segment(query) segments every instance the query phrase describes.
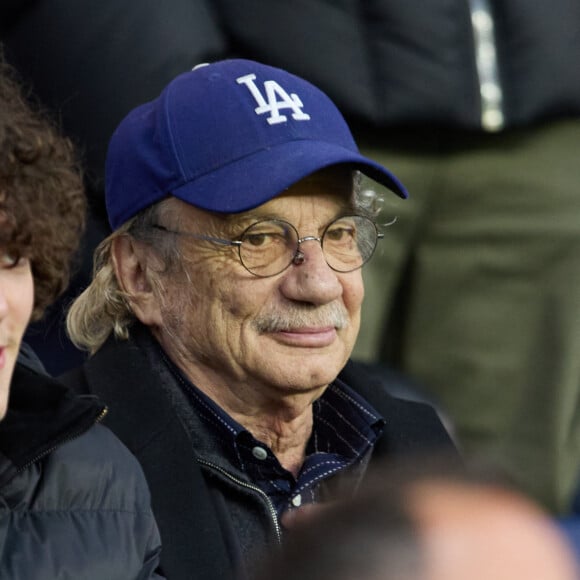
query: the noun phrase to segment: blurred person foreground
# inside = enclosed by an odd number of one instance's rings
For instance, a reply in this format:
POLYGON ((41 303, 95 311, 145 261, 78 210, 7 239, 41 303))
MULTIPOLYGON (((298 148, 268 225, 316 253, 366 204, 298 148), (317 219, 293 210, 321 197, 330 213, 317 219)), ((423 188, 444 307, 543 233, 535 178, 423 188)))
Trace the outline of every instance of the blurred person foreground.
POLYGON ((500 481, 459 470, 430 457, 412 466, 394 463, 377 469, 354 498, 312 511, 297 520, 284 547, 267 562, 253 580, 407 580, 578 580, 580 568, 571 546, 554 522, 538 504, 500 481))
POLYGON ((77 249, 84 223, 85 202, 81 177, 71 143, 59 135, 39 111, 30 109, 0 53, 0 578, 8 580, 42 580, 59 578, 69 580, 118 580, 130 578, 161 578, 156 572, 160 549, 159 536, 151 510, 149 493, 140 466, 126 448, 100 423, 108 409, 94 397, 80 397, 37 369, 29 356, 19 359, 23 334, 31 318, 39 320, 46 308, 67 286, 72 256, 77 249))

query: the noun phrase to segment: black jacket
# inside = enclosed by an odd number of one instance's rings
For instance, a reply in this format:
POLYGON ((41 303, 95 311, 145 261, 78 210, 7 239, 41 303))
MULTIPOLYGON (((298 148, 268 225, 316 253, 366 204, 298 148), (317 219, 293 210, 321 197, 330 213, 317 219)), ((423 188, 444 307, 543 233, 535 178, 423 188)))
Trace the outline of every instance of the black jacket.
POLYGON ((135 459, 109 430, 98 424, 107 410, 95 397, 79 397, 53 380, 21 365, 17 365, 11 387, 9 410, 0 424, 0 578, 8 580, 116 580, 161 578, 155 571, 158 567, 160 547, 159 534, 151 511, 149 492, 141 469, 135 459))
MULTIPOLYGON (((479 45, 489 54, 489 50, 476 40, 470 5, 482 5, 482 1, 458 0, 416 1, 396 0, 213 0, 222 29, 227 33, 231 52, 284 68, 313 82, 331 97, 350 121, 376 127, 389 127, 405 125, 442 125, 448 128, 481 129, 482 79, 477 65, 476 50, 479 45)), ((525 126, 549 119, 580 115, 580 1, 571 0, 489 0, 494 31, 492 47, 497 57, 498 85, 504 95, 502 105, 506 127, 525 126)))
MULTIPOLYGON (((234 577, 233 556, 228 544, 232 532, 227 526, 218 506, 214 503, 199 466, 192 455, 192 444, 171 403, 159 383, 159 379, 140 345, 150 339, 147 332, 142 329, 133 333, 134 339, 127 341, 110 340, 81 368, 68 373, 62 380, 82 392, 98 394, 111 408, 105 422, 140 460, 151 490, 153 508, 159 527, 163 545, 162 572, 171 580, 226 580, 234 577)), ((379 384, 361 379, 355 365, 349 364, 340 377, 366 398, 387 419, 384 435, 375 447, 373 458, 393 457, 430 448, 454 450, 453 444, 433 409, 426 405, 392 398, 379 384)))

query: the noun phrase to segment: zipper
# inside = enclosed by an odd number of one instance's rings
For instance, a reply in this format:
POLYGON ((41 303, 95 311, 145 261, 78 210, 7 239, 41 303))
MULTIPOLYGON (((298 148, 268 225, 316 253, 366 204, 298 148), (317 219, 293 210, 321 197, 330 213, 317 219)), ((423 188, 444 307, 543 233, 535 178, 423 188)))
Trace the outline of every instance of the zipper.
POLYGON ((493 16, 489 0, 468 0, 470 8, 472 28, 474 39, 476 63, 480 92, 481 116, 480 122, 483 129, 490 132, 500 131, 505 125, 505 117, 503 107, 503 90, 500 82, 493 16))
POLYGON ((219 466, 205 460, 197 458, 197 462, 217 471, 238 485, 251 490, 259 494, 265 501, 269 511, 275 530, 278 544, 282 544, 282 533, 277 514, 273 504, 267 494, 258 487, 241 480, 219 466))
POLYGON ((64 444, 77 438, 86 432, 93 426, 99 423, 104 419, 108 412, 108 407, 105 406, 89 427, 74 431, 68 434, 62 438, 55 441, 53 445, 49 448, 40 453, 31 460, 17 470, 17 474, 19 474, 35 463, 42 459, 64 444))

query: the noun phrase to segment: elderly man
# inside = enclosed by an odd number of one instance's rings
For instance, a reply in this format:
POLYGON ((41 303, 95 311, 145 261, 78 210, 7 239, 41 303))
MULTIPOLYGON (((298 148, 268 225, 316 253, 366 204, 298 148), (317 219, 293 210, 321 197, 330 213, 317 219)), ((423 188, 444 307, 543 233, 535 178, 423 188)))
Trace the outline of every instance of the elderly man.
POLYGON ((107 423, 139 458, 149 481, 163 544, 162 566, 169 579, 223 579, 244 577, 268 547, 281 541, 288 511, 354 493, 373 457, 408 453, 426 446, 453 447, 445 430, 430 407, 394 399, 359 373, 348 361, 358 332, 363 289, 361 269, 382 236, 374 220, 373 202, 357 188, 359 170, 404 197, 405 189, 385 168, 361 156, 340 113, 326 95, 305 81, 278 69, 242 59, 199 66, 173 80, 156 100, 136 108, 120 125, 111 140, 107 162, 107 209, 113 232, 98 248, 94 281, 72 306, 67 322, 74 343, 91 351, 91 359, 65 379, 82 392, 99 393, 111 408, 107 423))

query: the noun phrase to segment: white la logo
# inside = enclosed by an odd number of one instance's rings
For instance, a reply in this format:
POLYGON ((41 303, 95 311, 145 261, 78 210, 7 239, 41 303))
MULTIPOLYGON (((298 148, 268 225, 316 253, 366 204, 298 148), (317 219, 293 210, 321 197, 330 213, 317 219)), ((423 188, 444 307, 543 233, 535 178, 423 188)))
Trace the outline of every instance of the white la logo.
POLYGON ((303 104, 298 96, 294 93, 289 95, 276 81, 268 80, 264 82, 264 86, 266 99, 260 92, 254 81, 256 78, 256 74, 249 74, 236 79, 238 84, 243 84, 247 86, 259 106, 255 108, 255 113, 259 115, 266 113, 270 114, 266 121, 271 125, 286 122, 288 117, 279 113, 281 109, 292 109, 292 118, 296 120, 309 120, 310 116, 302 111, 303 104))

